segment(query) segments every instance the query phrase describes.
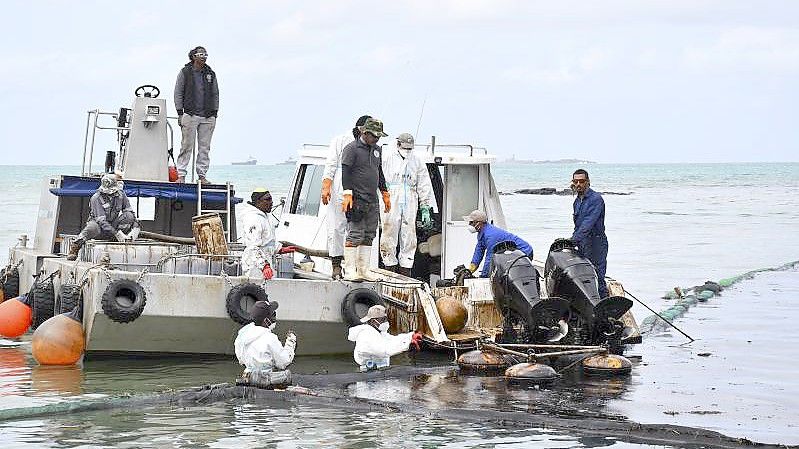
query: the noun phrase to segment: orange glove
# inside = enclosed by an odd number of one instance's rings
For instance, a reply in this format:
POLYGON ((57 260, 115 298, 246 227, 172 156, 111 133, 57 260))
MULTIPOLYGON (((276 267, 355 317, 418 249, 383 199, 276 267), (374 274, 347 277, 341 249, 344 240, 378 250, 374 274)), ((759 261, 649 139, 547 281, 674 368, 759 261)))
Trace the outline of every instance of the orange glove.
POLYGON ((341 208, 342 212, 346 212, 353 208, 353 204, 352 191, 350 190, 345 190, 343 193, 342 207, 341 208))
POLYGON ((382 196, 385 206, 384 213, 386 213, 390 212, 391 208, 391 204, 390 195, 389 191, 382 191, 382 196))
POLYGON ((331 195, 332 180, 328 178, 324 178, 322 181, 321 200, 324 205, 328 205, 331 195))
POLYGON ((419 351, 421 350, 420 343, 421 343, 423 339, 423 335, 420 331, 415 331, 412 336, 411 338, 410 347, 409 349, 415 349, 415 351, 419 351))
POLYGON ((269 263, 265 264, 262 270, 262 272, 264 279, 269 280, 273 277, 274 273, 272 268, 271 267, 269 263))

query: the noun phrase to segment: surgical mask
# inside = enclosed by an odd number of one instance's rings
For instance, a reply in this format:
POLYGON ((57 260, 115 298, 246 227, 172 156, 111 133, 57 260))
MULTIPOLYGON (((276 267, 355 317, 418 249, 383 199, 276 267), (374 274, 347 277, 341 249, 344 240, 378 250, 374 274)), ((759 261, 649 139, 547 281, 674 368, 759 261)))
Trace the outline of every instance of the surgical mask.
POLYGON ((389 329, 389 323, 387 322, 383 322, 378 326, 378 330, 382 333, 384 333, 388 331, 389 329))
POLYGON ((399 147, 398 149, 399 153, 403 158, 407 158, 411 151, 411 149, 407 149, 399 147))
POLYGON ((468 225, 468 229, 470 233, 477 233, 478 231, 475 226, 471 225, 468 225))

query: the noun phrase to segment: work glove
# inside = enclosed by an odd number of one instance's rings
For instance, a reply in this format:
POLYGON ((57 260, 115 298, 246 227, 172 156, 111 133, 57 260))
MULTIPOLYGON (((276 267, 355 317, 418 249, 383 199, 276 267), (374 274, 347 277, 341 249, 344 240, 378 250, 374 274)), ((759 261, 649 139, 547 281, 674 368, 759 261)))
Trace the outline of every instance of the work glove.
POLYGON ((286 345, 289 345, 296 346, 297 337, 293 331, 289 331, 286 336, 286 345))
POLYGON ((389 191, 382 191, 382 196, 385 206, 384 213, 386 213, 390 212, 391 208, 391 204, 390 195, 389 191))
POLYGON ((127 239, 127 235, 123 232, 124 231, 118 230, 115 235, 118 242, 123 242, 127 239))
POLYGON ((473 273, 477 270, 478 267, 479 266, 473 263, 470 263, 468 267, 469 271, 473 273))
POLYGON ((179 110, 178 113, 178 121, 179 127, 181 127, 182 129, 183 124, 182 122, 183 114, 182 110, 179 110))
POLYGON ((428 205, 421 205, 421 217, 422 229, 427 230, 431 229, 433 225, 431 213, 432 208, 428 205))
POLYGON ((423 335, 420 331, 415 331, 411 337, 411 341, 409 346, 409 350, 421 351, 421 347, 420 345, 423 339, 423 335))
POLYGON ((330 204, 329 203, 331 195, 332 180, 328 178, 324 178, 322 181, 321 200, 324 205, 330 204))
POLYGON ((140 232, 142 230, 138 227, 133 227, 128 237, 132 240, 137 240, 140 232))
POLYGON ((262 272, 264 279, 269 280, 273 278, 274 274, 273 270, 270 265, 270 264, 266 263, 263 268, 262 272))
POLYGON ((285 247, 281 247, 278 251, 278 254, 283 254, 295 252, 297 251, 297 247, 295 246, 283 246, 285 247))
POLYGON ((342 207, 341 208, 342 212, 346 212, 353 208, 353 202, 352 191, 350 190, 345 190, 343 193, 342 207))

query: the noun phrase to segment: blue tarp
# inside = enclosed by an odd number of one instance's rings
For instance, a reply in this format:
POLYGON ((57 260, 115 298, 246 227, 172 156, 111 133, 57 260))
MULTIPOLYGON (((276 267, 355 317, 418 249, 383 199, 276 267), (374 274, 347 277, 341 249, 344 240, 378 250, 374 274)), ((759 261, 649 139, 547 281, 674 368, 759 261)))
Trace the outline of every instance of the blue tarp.
MULTIPOLYGON (((151 197, 167 199, 177 199, 189 201, 197 201, 197 184, 178 184, 174 183, 125 180, 124 185, 124 192, 129 197, 151 197)), ((50 188, 50 192, 57 196, 78 197, 89 197, 96 192, 100 184, 99 178, 89 177, 64 176, 60 188, 50 188)), ((227 200, 224 192, 212 192, 204 191, 203 196, 203 203, 223 203, 227 200)), ((242 202, 243 198, 231 197, 231 204, 236 204, 242 202)), ((212 188, 219 188, 218 185, 212 188)))

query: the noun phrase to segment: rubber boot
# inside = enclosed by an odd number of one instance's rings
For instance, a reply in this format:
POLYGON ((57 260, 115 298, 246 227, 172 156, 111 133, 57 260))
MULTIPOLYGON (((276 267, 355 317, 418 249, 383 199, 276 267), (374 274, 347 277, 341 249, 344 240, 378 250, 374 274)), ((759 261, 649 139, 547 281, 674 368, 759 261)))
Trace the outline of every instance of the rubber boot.
POLYGON ((332 279, 337 280, 342 278, 342 262, 343 256, 334 256, 331 258, 332 268, 332 279))
POLYGON ((349 247, 345 246, 343 260, 343 279, 351 281, 362 281, 363 279, 359 277, 359 274, 357 269, 358 257, 358 251, 359 247, 349 247))
POLYGON ((359 246, 358 249, 357 268, 359 277, 367 281, 375 281, 379 279, 379 278, 372 275, 370 271, 371 252, 372 246, 359 246))
POLYGON ((398 267, 396 272, 401 275, 408 277, 411 277, 411 270, 412 269, 399 266, 398 267))
POLYGON ((75 261, 77 258, 80 250, 85 242, 82 238, 78 238, 70 245, 69 252, 66 258, 69 261, 75 261))

